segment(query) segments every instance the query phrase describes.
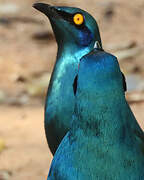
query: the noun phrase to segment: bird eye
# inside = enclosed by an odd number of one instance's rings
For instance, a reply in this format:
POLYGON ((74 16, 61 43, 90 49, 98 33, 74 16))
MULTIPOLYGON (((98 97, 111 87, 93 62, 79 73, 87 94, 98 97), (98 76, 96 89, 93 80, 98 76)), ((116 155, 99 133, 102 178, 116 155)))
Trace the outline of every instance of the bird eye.
POLYGON ((78 13, 74 15, 73 20, 76 25, 80 25, 84 22, 84 18, 82 14, 78 13))

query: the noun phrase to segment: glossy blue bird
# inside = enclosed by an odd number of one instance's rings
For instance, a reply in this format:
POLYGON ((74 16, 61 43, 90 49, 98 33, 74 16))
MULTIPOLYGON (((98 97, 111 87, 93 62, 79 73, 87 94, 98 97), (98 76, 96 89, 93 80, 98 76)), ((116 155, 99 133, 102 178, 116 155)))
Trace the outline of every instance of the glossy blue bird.
POLYGON ((90 52, 94 47, 96 40, 100 46, 102 46, 101 41, 99 30, 97 23, 91 15, 85 11, 78 8, 68 7, 61 7, 51 6, 47 4, 40 3, 36 3, 33 7, 45 14, 49 19, 53 29, 58 46, 58 49, 56 61, 49 85, 46 99, 45 112, 45 130, 48 143, 50 150, 54 154, 64 135, 68 132, 70 125, 72 114, 74 110, 74 96, 73 91, 72 84, 76 75, 77 71, 78 64, 82 56, 83 56, 90 52))
POLYGON ((123 77, 116 57, 99 49, 94 49, 93 51, 81 58, 78 75, 75 79, 74 84, 74 91, 76 95, 75 113, 72 122, 70 130, 66 135, 59 146, 54 156, 48 176, 48 180, 144 180, 144 134, 137 122, 125 98, 123 83, 123 77))

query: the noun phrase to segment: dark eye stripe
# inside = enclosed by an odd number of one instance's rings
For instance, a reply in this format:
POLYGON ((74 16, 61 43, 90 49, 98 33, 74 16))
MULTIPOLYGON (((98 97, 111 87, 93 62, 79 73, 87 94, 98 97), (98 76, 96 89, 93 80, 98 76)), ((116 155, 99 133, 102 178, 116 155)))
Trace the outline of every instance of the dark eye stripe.
POLYGON ((73 14, 68 13, 60 10, 56 10, 56 11, 60 17, 67 21, 71 22, 73 18, 73 14))
POLYGON ((75 26, 79 29, 83 29, 85 27, 85 23, 84 22, 80 25, 76 25, 73 20, 74 15, 78 13, 83 14, 79 12, 73 14, 65 12, 60 10, 56 10, 56 11, 61 18, 67 21, 71 24, 75 26))

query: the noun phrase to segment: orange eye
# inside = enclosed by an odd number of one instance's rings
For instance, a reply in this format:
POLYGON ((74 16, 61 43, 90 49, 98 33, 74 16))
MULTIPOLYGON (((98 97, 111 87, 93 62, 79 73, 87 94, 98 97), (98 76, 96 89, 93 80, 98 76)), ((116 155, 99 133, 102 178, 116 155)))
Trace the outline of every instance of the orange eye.
POLYGON ((78 13, 79 14, 75 14, 73 18, 73 20, 76 25, 80 25, 84 22, 84 18, 82 14, 78 13))

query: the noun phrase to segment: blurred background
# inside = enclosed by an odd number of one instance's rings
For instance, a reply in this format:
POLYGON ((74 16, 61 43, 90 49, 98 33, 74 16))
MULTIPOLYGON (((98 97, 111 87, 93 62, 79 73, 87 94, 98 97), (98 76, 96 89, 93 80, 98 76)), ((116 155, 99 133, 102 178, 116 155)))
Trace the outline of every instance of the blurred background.
MULTIPOLYGON (((37 1, 31 0, 0 0, 0 180, 37 180, 44 179, 47 175, 52 156, 49 151, 46 141, 43 125, 44 118, 43 113, 45 96, 48 84, 55 60, 57 50, 57 46, 54 38, 50 24, 44 15, 32 8, 32 4, 37 1)), ((112 53, 118 57, 122 70, 126 76, 128 88, 127 99, 136 117, 142 128, 144 128, 144 37, 144 0, 138 0, 129 1, 121 0, 76 0, 78 1, 66 0, 61 1, 55 0, 46 0, 42 2, 56 5, 75 6, 84 9, 92 14, 96 19, 99 25, 103 46, 105 50, 112 53)))

